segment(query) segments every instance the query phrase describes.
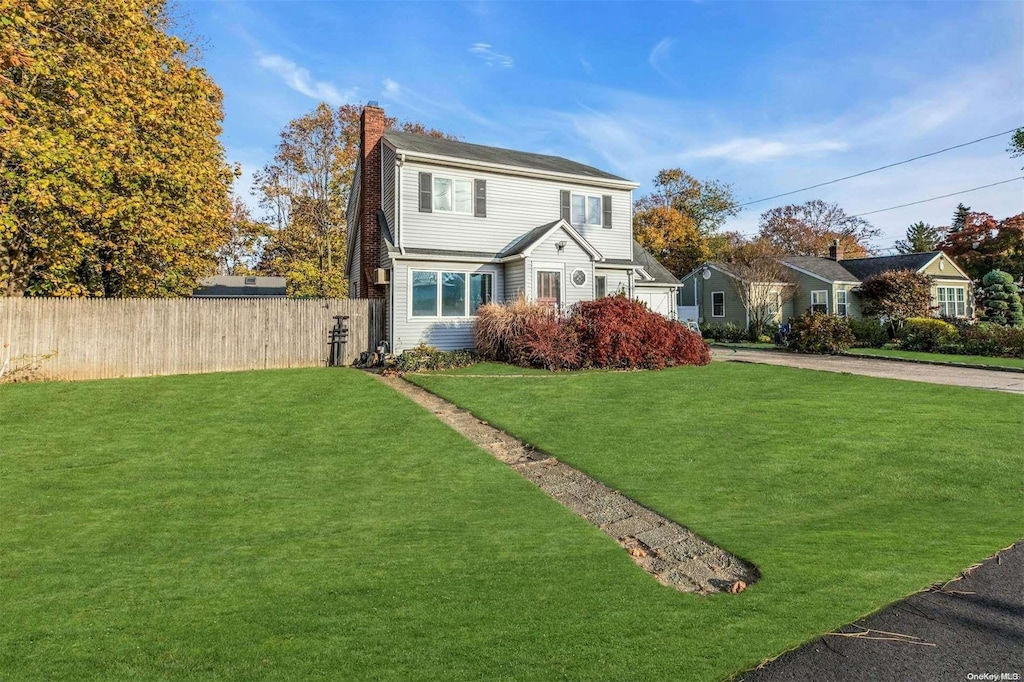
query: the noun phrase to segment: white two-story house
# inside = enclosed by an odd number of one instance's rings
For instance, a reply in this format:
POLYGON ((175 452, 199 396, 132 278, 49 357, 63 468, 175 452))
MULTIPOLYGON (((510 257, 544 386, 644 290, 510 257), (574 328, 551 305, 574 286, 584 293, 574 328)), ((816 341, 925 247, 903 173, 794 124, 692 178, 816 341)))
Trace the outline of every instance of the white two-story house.
POLYGON ((675 292, 682 284, 632 239, 632 192, 639 184, 564 158, 465 143, 385 129, 383 110, 371 102, 362 112, 360 152, 348 208, 349 237, 347 267, 351 297, 387 299, 386 337, 396 354, 423 342, 441 349, 471 348, 475 312, 484 303, 510 301, 521 295, 564 311, 575 303, 621 292, 646 303, 651 309, 668 316, 675 316, 675 292))

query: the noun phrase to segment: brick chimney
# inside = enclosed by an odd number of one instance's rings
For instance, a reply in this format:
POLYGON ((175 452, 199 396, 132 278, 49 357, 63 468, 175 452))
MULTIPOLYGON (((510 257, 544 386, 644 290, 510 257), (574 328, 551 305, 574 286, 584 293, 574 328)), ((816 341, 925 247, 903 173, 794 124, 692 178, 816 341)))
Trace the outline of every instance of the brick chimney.
POLYGON ((842 260, 844 255, 844 251, 839 239, 835 239, 829 248, 829 259, 836 261, 842 260))
POLYGON ((361 165, 359 226, 361 271, 359 293, 362 298, 383 298, 386 294, 383 286, 374 284, 374 270, 380 266, 381 234, 377 220, 377 212, 381 207, 382 180, 381 173, 381 139, 385 131, 385 114, 375 101, 370 101, 364 108, 360 117, 360 161, 361 165))

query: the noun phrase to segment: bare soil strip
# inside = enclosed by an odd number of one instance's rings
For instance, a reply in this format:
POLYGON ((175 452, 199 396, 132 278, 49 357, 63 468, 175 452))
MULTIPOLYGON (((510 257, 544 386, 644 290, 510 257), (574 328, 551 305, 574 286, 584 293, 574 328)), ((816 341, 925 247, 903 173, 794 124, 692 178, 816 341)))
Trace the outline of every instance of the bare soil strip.
POLYGON ((477 418, 470 413, 439 397, 398 377, 376 375, 378 379, 433 413, 446 424, 534 483, 556 500, 616 540, 636 563, 660 582, 682 592, 705 594, 740 591, 760 578, 759 570, 751 564, 719 548, 680 525, 643 506, 584 473, 559 461, 477 418))

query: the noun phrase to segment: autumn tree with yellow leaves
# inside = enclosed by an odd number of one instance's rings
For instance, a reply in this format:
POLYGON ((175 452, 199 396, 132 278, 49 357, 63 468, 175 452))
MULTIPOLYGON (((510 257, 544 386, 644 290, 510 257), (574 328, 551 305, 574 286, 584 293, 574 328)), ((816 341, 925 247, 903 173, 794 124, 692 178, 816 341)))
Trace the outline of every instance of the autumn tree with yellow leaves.
POLYGON ((167 4, 161 0, 0 0, 0 294, 70 296, 171 296, 191 294, 197 279, 215 271, 218 251, 229 241, 229 189, 236 173, 225 161, 220 137, 223 94, 199 64, 195 46, 172 34, 167 4))

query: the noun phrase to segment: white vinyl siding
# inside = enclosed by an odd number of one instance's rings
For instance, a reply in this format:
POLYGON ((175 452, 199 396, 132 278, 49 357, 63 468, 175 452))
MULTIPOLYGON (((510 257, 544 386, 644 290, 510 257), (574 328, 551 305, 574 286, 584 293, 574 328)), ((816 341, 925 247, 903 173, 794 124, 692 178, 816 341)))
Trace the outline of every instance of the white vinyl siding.
POLYGON ((521 295, 526 295, 526 284, 525 280, 526 268, 526 260, 516 260, 505 263, 505 275, 504 296, 506 301, 512 301, 516 299, 521 295))
POLYGON ((628 271, 624 270, 608 270, 596 269, 595 276, 605 277, 605 296, 611 296, 620 293, 628 293, 629 289, 629 282, 628 271))
POLYGON ((588 253, 584 250, 562 230, 556 230, 536 246, 527 261, 530 270, 531 298, 536 297, 536 269, 549 269, 555 264, 563 272, 561 281, 562 297, 562 306, 566 309, 578 301, 593 300, 593 285, 594 265, 588 253), (578 269, 583 270, 587 276, 587 282, 582 286, 577 286, 571 283, 571 274, 578 269), (559 253, 557 244, 565 242, 563 250, 559 253))
POLYGON ((937 289, 937 295, 938 311, 941 316, 950 317, 966 317, 966 298, 965 287, 959 287, 939 286, 937 289))
POLYGON ((502 292, 504 286, 502 266, 494 264, 474 264, 470 263, 415 261, 396 261, 392 275, 393 311, 392 339, 394 352, 398 354, 423 342, 443 350, 473 348, 472 328, 476 317, 470 316, 453 317, 433 316, 415 316, 411 314, 411 273, 416 271, 439 273, 464 273, 470 284, 467 303, 472 306, 472 273, 490 273, 493 278, 493 292, 502 292))
POLYGON ((402 171, 402 184, 399 202, 403 245, 408 248, 427 248, 498 253, 531 229, 557 219, 560 214, 560 190, 567 190, 574 194, 611 197, 612 229, 603 229, 600 224, 581 227, 578 231, 606 258, 632 259, 632 193, 628 190, 591 187, 558 181, 544 180, 474 171, 459 175, 451 173, 449 169, 421 162, 407 161, 402 171), (459 177, 487 180, 487 218, 476 217, 472 214, 420 212, 418 206, 419 172, 429 172, 441 177, 459 177))

